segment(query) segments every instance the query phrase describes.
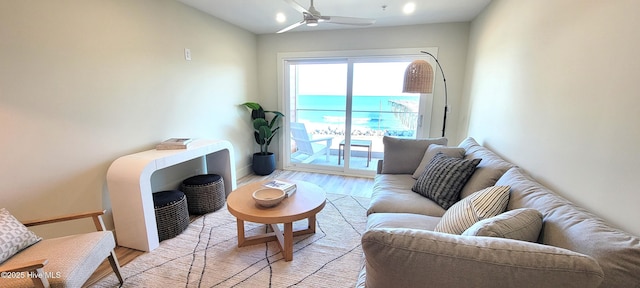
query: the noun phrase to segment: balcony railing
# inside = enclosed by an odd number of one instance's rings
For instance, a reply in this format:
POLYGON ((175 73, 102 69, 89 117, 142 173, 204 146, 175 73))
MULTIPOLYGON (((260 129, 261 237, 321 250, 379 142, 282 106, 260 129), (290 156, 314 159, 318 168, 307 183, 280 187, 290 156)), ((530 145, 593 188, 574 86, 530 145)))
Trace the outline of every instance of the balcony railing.
MULTIPOLYGON (((388 136, 414 138, 418 117, 418 105, 415 101, 397 100, 388 100, 388 107, 392 109, 375 111, 369 110, 360 110, 354 109, 351 119, 351 139, 372 140, 372 162, 383 157, 382 136, 388 136)), ((346 110, 316 109, 295 109, 291 114, 296 121, 305 123, 308 132, 313 137, 335 136, 331 148, 331 155, 337 157, 339 144, 345 140, 346 110)), ((351 157, 357 157, 358 159, 352 158, 354 164, 362 162, 360 158, 368 158, 367 151, 352 147, 351 157)), ((338 165, 337 158, 326 163, 326 158, 316 160, 313 164, 330 165, 338 165)))

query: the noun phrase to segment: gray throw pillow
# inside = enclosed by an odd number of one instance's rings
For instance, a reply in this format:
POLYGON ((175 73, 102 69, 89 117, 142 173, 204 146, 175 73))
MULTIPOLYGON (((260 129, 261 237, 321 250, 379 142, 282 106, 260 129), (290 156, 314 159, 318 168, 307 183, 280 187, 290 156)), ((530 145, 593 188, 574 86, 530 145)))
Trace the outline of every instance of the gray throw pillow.
POLYGON ((42 239, 39 237, 20 222, 4 208, 0 208, 0 264, 20 251, 36 243, 42 239))
POLYGON ((423 174, 426 167, 437 153, 441 152, 447 156, 460 159, 465 156, 465 152, 464 148, 454 147, 448 147, 443 145, 431 144, 427 149, 418 167, 413 174, 413 178, 417 179, 423 174))
POLYGON ((481 159, 460 159, 446 156, 442 152, 438 152, 427 166, 424 172, 417 180, 411 190, 432 200, 446 210, 459 200, 459 195, 462 188, 474 172, 476 166, 480 163, 481 159))
POLYGON ((469 236, 478 236, 495 237, 518 240, 532 242, 537 242, 543 222, 541 213, 535 209, 527 208, 521 208, 508 211, 491 218, 482 220, 476 223, 463 232, 462 235, 469 236))
POLYGON ((446 138, 418 139, 403 139, 385 136, 383 138, 384 151, 382 169, 382 174, 412 174, 417 168, 420 162, 421 158, 427 150, 428 146, 432 144, 447 145, 448 142, 446 138))
POLYGON ((500 214, 505 211, 510 195, 510 186, 493 186, 474 193, 455 204, 446 212, 434 230, 436 232, 441 232, 459 235, 477 222, 500 214))

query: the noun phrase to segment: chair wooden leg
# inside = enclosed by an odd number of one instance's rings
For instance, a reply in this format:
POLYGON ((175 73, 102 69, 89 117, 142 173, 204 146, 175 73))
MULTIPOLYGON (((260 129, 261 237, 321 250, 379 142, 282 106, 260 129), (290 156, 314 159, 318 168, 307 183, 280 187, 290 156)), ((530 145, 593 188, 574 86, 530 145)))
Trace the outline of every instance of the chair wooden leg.
POLYGON ((108 259, 113 270, 115 274, 119 281, 119 282, 121 286, 124 282, 121 273, 120 269, 120 265, 117 259, 115 252, 115 250, 113 250, 110 252, 110 256, 109 254, 108 259))
POLYGON ((47 278, 43 268, 39 268, 29 272, 27 273, 34 273, 38 276, 32 277, 31 278, 35 288, 48 288, 51 286, 50 285, 47 278))

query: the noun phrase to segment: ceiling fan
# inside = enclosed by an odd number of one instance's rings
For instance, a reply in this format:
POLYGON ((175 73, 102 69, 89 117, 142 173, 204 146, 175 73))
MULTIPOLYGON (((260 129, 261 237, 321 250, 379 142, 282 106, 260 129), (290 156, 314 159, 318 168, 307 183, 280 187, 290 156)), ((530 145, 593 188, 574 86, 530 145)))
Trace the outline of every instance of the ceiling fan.
POLYGON ((299 4, 293 0, 283 0, 286 2, 296 10, 303 14, 303 20, 287 27, 277 32, 278 33, 283 33, 298 27, 302 25, 313 26, 317 26, 319 22, 324 22, 338 24, 351 25, 366 26, 375 23, 375 19, 361 18, 352 17, 332 16, 323 16, 320 12, 315 9, 314 4, 314 0, 311 0, 310 8, 306 9, 299 4))

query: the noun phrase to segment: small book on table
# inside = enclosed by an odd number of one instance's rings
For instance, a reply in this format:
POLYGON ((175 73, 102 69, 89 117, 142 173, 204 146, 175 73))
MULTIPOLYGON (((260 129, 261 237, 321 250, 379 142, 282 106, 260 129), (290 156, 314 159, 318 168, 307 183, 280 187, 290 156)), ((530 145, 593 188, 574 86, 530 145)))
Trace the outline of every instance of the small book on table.
POLYGON ((188 138, 171 138, 169 139, 164 141, 156 145, 156 150, 165 150, 184 149, 188 149, 190 144, 193 140, 194 139, 188 138))
POLYGON ((263 184, 265 187, 279 189, 284 190, 288 197, 290 196, 296 191, 297 187, 295 183, 288 182, 280 180, 273 180, 263 184))

